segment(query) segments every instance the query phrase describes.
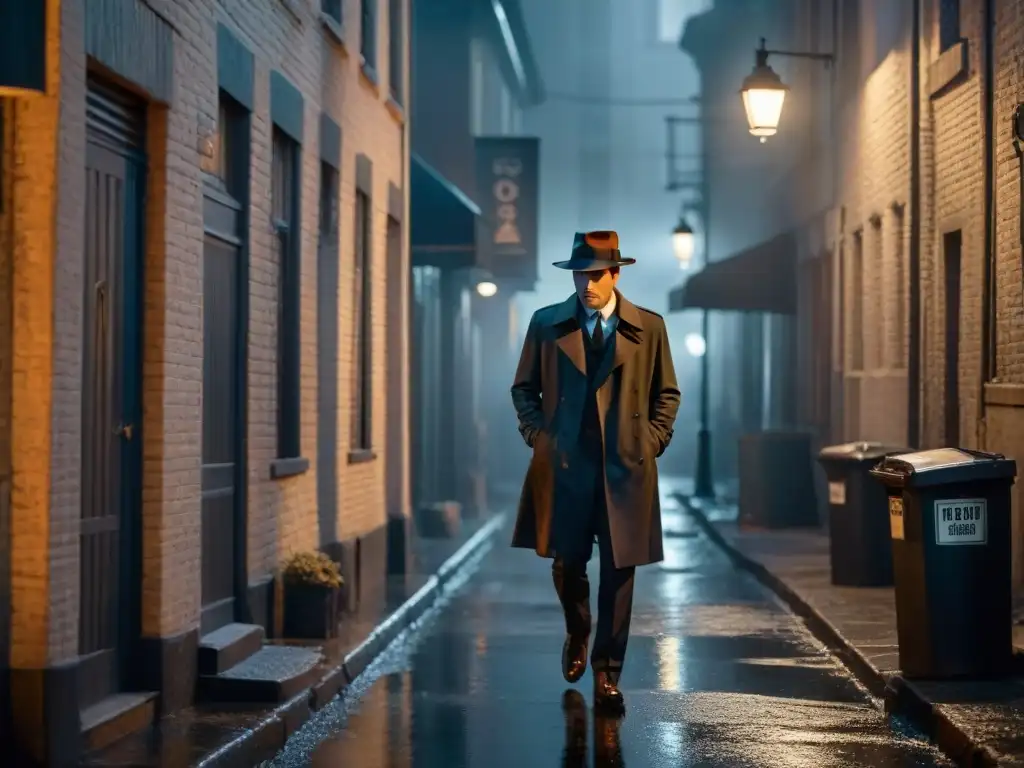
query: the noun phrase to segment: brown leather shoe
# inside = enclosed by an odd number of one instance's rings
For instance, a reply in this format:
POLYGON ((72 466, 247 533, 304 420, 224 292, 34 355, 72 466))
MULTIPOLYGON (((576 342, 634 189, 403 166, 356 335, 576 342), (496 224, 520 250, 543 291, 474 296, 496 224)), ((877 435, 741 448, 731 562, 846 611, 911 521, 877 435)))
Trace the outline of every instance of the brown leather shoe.
POLYGON ((618 714, 624 713, 624 697, 607 671, 603 670, 595 670, 594 679, 594 706, 599 709, 618 714))
POLYGON ((566 681, 572 683, 578 682, 585 673, 587 665, 588 637, 577 638, 568 634, 563 646, 562 659, 562 667, 563 675, 566 681))

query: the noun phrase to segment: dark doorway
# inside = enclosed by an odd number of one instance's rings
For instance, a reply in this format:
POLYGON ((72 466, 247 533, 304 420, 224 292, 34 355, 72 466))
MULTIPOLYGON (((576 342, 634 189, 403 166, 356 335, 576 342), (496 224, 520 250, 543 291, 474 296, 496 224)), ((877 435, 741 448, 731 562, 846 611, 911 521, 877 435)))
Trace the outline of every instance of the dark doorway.
POLYGON ((80 542, 80 705, 84 708, 125 687, 127 665, 140 632, 140 453, 143 230, 145 174, 145 105, 127 93, 89 77, 87 95, 86 201, 83 324, 82 416, 82 484, 80 542))
POLYGON ((219 115, 218 172, 207 180, 204 191, 203 362, 202 507, 202 607, 201 631, 205 634, 236 620, 236 599, 244 583, 245 559, 243 428, 245 421, 243 389, 245 385, 244 304, 247 282, 244 266, 249 144, 249 113, 222 92, 219 115))
POLYGON ((944 400, 944 438, 946 446, 957 447, 960 440, 959 382, 961 303, 961 261, 962 239, 960 230, 943 234, 945 331, 944 400))
POLYGON ((328 163, 321 163, 320 230, 317 279, 318 355, 317 489, 321 546, 329 546, 339 541, 337 510, 338 484, 338 389, 339 377, 338 354, 339 337, 338 302, 339 272, 339 172, 328 163))

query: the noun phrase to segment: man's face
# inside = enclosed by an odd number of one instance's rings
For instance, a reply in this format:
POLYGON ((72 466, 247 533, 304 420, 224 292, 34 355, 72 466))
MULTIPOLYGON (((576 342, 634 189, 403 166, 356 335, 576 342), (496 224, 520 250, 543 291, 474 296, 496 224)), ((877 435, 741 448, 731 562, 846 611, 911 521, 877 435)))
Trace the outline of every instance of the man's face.
POLYGON ((611 298, 619 278, 619 270, 616 268, 597 271, 577 271, 573 273, 574 281, 577 295, 584 306, 590 309, 600 309, 606 305, 611 298))

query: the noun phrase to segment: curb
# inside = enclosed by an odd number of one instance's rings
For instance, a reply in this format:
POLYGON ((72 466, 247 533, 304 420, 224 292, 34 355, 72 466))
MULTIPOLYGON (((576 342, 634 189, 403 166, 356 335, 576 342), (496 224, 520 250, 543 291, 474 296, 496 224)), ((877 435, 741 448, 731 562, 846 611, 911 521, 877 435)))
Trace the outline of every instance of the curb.
POLYGON ((813 635, 830 650, 872 695, 882 700, 887 714, 904 716, 926 734, 953 761, 964 768, 995 768, 1001 764, 999 757, 989 748, 980 744, 959 725, 951 720, 940 705, 929 700, 914 683, 897 673, 887 674, 877 668, 823 615, 781 579, 760 563, 744 554, 723 536, 714 523, 685 496, 677 496, 685 509, 711 541, 723 551, 735 565, 749 572, 774 593, 804 622, 813 635))
POLYGON ((404 631, 413 625, 444 596, 452 582, 462 583, 467 567, 477 562, 490 548, 496 535, 504 525, 507 514, 499 513, 492 518, 441 565, 436 574, 429 577, 424 585, 375 628, 362 643, 347 654, 342 663, 326 674, 318 683, 278 706, 256 725, 195 763, 196 768, 249 767, 274 758, 288 740, 310 717, 356 679, 404 631))

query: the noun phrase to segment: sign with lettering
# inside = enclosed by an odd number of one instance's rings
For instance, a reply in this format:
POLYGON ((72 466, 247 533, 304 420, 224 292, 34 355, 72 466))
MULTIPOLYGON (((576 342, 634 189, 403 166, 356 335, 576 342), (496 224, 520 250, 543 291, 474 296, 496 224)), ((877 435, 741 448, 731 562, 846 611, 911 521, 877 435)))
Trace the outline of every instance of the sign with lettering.
POLYGON ((838 506, 845 505, 846 501, 846 487, 844 481, 830 481, 828 484, 829 504, 838 506))
POLYGON ((903 498, 896 496, 890 496, 888 501, 889 503, 889 513, 891 536, 892 540, 904 540, 904 509, 903 498))
POLYGON ((539 200, 539 139, 532 137, 477 137, 476 141, 477 196, 481 209, 478 224, 477 246, 480 266, 490 272, 500 284, 504 282, 513 283, 520 288, 532 289, 537 279, 539 200))
POLYGON ((939 500, 934 503, 935 517, 936 545, 971 545, 987 543, 987 499, 955 499, 953 500, 939 500))

